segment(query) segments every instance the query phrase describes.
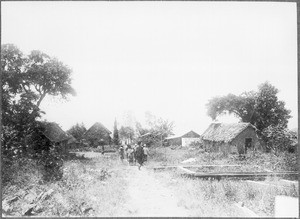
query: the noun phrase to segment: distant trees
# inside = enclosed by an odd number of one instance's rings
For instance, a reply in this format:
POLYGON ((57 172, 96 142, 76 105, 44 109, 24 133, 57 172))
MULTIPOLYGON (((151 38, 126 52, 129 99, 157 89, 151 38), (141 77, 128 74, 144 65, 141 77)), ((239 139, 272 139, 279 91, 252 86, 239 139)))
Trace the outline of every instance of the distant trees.
POLYGON ((72 135, 76 140, 80 141, 82 139, 83 135, 86 131, 87 130, 83 123, 79 124, 78 123, 74 125, 66 132, 72 135))
POLYGON ((162 145, 162 141, 167 137, 174 134, 173 133, 174 123, 160 117, 160 118, 157 117, 149 112, 146 112, 145 117, 146 115, 146 122, 149 128, 143 128, 140 123, 137 123, 136 126, 138 132, 140 136, 143 136, 143 141, 148 144, 158 144, 162 145), (149 135, 144 135, 147 134, 149 135))
POLYGON ((117 128, 117 122, 115 118, 114 124, 113 137, 113 144, 118 145, 119 145, 120 141, 119 140, 119 132, 117 128))
POLYGON ((135 136, 135 132, 133 128, 129 126, 121 126, 121 128, 119 130, 119 135, 120 139, 129 139, 131 141, 133 140, 135 136))
POLYGON ((240 95, 229 94, 225 96, 217 97, 210 99, 206 106, 207 106, 207 114, 214 120, 220 115, 228 113, 236 116, 241 119, 242 122, 248 122, 252 124, 257 128, 257 132, 259 136, 263 139, 265 143, 270 146, 276 144, 270 143, 273 135, 270 135, 270 130, 282 130, 287 128, 288 119, 291 118, 290 114, 290 110, 286 109, 284 101, 278 100, 277 93, 279 92, 277 88, 272 85, 268 82, 265 82, 258 86, 258 90, 256 93, 255 91, 245 92, 240 95))

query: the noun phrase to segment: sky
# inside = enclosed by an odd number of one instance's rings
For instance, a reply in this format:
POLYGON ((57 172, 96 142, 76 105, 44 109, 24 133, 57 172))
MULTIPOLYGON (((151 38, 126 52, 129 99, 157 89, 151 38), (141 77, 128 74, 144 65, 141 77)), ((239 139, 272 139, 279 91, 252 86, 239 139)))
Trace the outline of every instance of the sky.
MULTIPOLYGON (((297 127, 298 116, 297 85, 297 16, 295 2, 215 2, 160 1, 148 2, 141 1, 125 2, 91 1, 81 2, 73 1, 27 2, 1 2, 2 44, 13 43, 27 55, 33 50, 39 50, 57 58, 72 69, 73 86, 77 93, 76 97, 70 97, 68 101, 62 101, 57 98, 47 96, 40 106, 47 113, 42 118, 59 123, 65 131, 78 122, 83 122, 88 129, 94 122, 100 122, 112 131, 115 117, 119 126, 129 124, 128 115, 145 125, 145 112, 149 111, 155 115, 175 122, 174 133, 179 134, 193 130, 201 134, 212 121, 207 115, 205 105, 211 97, 232 93, 238 95, 245 91, 256 90, 259 84, 268 81, 279 89, 278 99, 285 101, 287 108, 291 110, 292 117, 289 121, 289 128, 297 127)), ((238 119, 232 116, 219 117, 219 122, 237 122, 238 119)))

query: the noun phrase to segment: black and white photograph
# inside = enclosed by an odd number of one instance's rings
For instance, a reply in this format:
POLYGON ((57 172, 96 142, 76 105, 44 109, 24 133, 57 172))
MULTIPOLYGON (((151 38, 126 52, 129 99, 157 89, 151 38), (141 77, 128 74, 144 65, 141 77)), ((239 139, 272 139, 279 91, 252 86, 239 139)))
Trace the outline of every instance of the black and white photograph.
POLYGON ((297 1, 163 1, 1 1, 1 187, 2 217, 162 217, 299 218, 298 59, 297 1))

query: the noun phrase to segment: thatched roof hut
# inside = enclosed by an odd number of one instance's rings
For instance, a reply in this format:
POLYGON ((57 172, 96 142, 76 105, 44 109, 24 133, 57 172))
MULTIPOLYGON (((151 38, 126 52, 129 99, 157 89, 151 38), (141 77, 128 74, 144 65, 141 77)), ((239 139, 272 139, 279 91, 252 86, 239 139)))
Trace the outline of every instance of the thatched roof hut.
POLYGON ((89 141, 92 146, 96 146, 100 141, 105 144, 110 144, 111 140, 110 134, 113 133, 107 129, 104 125, 99 122, 97 122, 89 128, 83 135, 83 138, 89 141))
POLYGON ((70 136, 61 129, 57 123, 53 122, 43 122, 42 125, 44 129, 43 133, 47 139, 54 143, 58 143, 69 140, 70 138, 70 136))
POLYGON ((69 144, 76 143, 78 142, 73 135, 69 134, 68 134, 70 138, 69 139, 67 143, 69 144))
POLYGON ((250 127, 254 129, 255 130, 256 129, 252 124, 248 123, 232 123, 228 124, 224 123, 212 123, 206 130, 203 134, 202 137, 203 141, 204 140, 219 142, 226 142, 226 143, 230 142, 236 137, 243 131, 247 128, 250 127))
POLYGON ((236 151, 234 152, 245 153, 247 150, 247 148, 253 148, 258 143, 258 139, 256 133, 256 129, 251 123, 245 123, 232 123, 228 124, 224 123, 212 123, 205 131, 202 135, 202 139, 206 146, 212 148, 216 150, 221 150, 229 152, 236 151))

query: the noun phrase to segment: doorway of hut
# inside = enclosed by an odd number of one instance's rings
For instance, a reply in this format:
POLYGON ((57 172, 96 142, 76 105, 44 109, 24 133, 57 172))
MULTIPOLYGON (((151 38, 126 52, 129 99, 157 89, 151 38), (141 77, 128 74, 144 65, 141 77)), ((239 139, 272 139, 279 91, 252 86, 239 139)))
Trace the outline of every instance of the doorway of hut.
POLYGON ((251 149, 252 147, 252 138, 245 138, 245 153, 247 153, 248 149, 251 149))

